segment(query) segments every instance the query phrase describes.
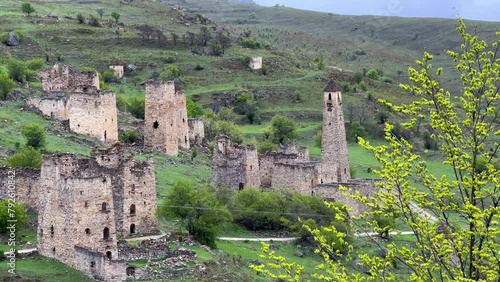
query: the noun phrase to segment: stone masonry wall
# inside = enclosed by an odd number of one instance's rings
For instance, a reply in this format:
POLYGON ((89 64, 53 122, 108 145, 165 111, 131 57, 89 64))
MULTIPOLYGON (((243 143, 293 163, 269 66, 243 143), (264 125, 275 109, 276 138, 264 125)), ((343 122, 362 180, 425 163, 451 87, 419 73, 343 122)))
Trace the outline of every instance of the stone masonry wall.
POLYGON ((204 131, 204 121, 201 119, 194 119, 190 118, 189 120, 188 118, 189 135, 190 145, 192 146, 197 145, 201 145, 205 136, 204 131))
POLYGON ((24 202, 29 210, 36 212, 38 209, 38 200, 39 196, 38 183, 40 176, 40 170, 27 168, 14 168, 0 167, 0 200, 7 198, 8 189, 9 171, 13 171, 14 172, 13 176, 15 183, 14 185, 16 194, 16 200, 19 202, 24 202))
POLYGON ((152 159, 144 162, 129 161, 124 168, 124 184, 123 209, 124 213, 123 218, 123 227, 119 227, 121 237, 126 237, 146 235, 159 233, 156 215, 157 206, 156 187, 155 173, 152 159))
POLYGON ((114 66, 109 66, 110 69, 113 69, 114 73, 115 76, 119 78, 122 78, 124 74, 124 66, 122 65, 112 65, 114 66))
POLYGON ((316 172, 314 164, 289 164, 275 163, 272 176, 272 183, 271 185, 273 189, 286 188, 294 191, 301 194, 306 195, 311 195, 312 187, 314 183, 313 181, 316 172))
POLYGON ((181 148, 190 149, 189 136, 189 129, 187 112, 186 99, 184 92, 176 89, 175 94, 175 109, 174 107, 175 112, 173 114, 178 114, 177 121, 177 134, 179 147, 181 148))
POLYGON ((69 100, 70 94, 66 92, 50 92, 41 97, 37 98, 32 98, 28 100, 28 105, 36 108, 42 112, 42 114, 53 119, 62 120, 69 120, 69 114, 70 104, 69 100))
POLYGON ((116 95, 112 92, 102 92, 88 89, 88 92, 82 93, 73 93, 70 97, 70 102, 71 106, 69 116, 69 121, 70 129, 77 133, 84 134, 96 137, 100 140, 107 143, 113 143, 118 141, 117 108, 116 110, 116 95))
POLYGON ((74 172, 85 173, 85 168, 90 165, 88 160, 78 160, 73 154, 65 154, 54 157, 44 157, 40 182, 40 191, 41 199, 38 222, 38 247, 39 253, 45 256, 54 258, 76 268, 78 263, 74 258, 74 246, 77 245, 103 253, 110 251, 113 255, 117 255, 116 235, 112 196, 111 182, 110 178, 101 176, 73 177, 74 172))
POLYGON ((135 260, 144 259, 151 260, 164 258, 172 254, 171 250, 169 248, 168 242, 163 238, 158 239, 152 239, 143 241, 137 246, 130 245, 124 240, 118 242, 119 259, 124 260, 135 260))
POLYGON ((349 189, 352 192, 359 191, 362 196, 372 196, 377 192, 377 188, 375 183, 379 180, 371 179, 357 179, 355 180, 349 180, 348 182, 340 183, 336 183, 322 184, 316 185, 313 189, 313 194, 326 199, 329 201, 341 202, 347 205, 347 207, 351 209, 350 214, 356 216, 360 215, 360 214, 369 210, 370 208, 356 200, 344 195, 344 193, 349 193, 349 189), (343 191, 339 190, 340 185, 347 187, 348 191, 343 191))
POLYGON ((67 66, 60 68, 59 64, 55 64, 52 69, 39 73, 38 76, 42 81, 42 89, 45 91, 65 91, 70 92, 81 91, 85 87, 92 86, 99 90, 99 76, 97 71, 76 71, 72 70, 67 66))
POLYGON ((214 149, 214 153, 212 161, 212 180, 217 186, 228 187, 235 191, 240 190, 246 187, 260 187, 260 183, 259 162, 255 146, 241 146, 231 143, 231 140, 227 137, 223 136, 218 138, 214 149))
POLYGON ((169 82, 155 81, 150 80, 146 83, 145 106, 144 139, 144 145, 165 153, 169 155, 177 155, 179 146, 178 137, 178 119, 179 115, 176 110, 175 95, 176 95, 174 82, 170 81, 169 82))
POLYGON ((101 253, 90 250, 79 246, 74 246, 75 256, 75 260, 78 262, 75 268, 82 272, 89 277, 98 281, 114 282, 117 281, 125 281, 127 278, 126 271, 127 265, 125 261, 121 260, 111 260, 101 253))
POLYGON ((258 70, 262 68, 262 57, 254 57, 250 59, 249 67, 253 70, 258 70))

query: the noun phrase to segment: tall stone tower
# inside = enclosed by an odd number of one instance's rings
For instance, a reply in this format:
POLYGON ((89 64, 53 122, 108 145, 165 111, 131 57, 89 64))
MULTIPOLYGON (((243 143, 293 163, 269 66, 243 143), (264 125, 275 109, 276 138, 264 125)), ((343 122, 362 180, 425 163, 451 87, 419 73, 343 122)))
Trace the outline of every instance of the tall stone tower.
POLYGON ((149 80, 146 84, 145 105, 144 145, 165 153, 169 155, 177 155, 179 146, 189 149, 188 126, 186 104, 184 93, 176 90, 174 82, 170 81, 166 82, 149 80))
POLYGON ((350 178, 350 171, 347 150, 347 145, 345 128, 342 107, 342 99, 341 88, 334 80, 330 78, 327 86, 324 91, 323 120, 322 131, 322 156, 321 167, 319 173, 318 183, 345 182, 350 178))

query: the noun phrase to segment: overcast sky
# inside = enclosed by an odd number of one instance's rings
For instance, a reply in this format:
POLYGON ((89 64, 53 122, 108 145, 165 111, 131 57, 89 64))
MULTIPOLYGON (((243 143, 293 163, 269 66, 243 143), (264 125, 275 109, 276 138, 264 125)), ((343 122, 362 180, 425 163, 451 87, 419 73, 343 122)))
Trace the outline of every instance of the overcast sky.
POLYGON ((302 0, 253 0, 258 4, 268 6, 273 6, 278 4, 301 9, 305 9, 326 12, 332 12, 337 14, 354 15, 379 15, 409 17, 429 17, 456 18, 459 13, 463 18, 488 21, 496 21, 500 22, 500 0, 310 0, 306 1, 302 0))

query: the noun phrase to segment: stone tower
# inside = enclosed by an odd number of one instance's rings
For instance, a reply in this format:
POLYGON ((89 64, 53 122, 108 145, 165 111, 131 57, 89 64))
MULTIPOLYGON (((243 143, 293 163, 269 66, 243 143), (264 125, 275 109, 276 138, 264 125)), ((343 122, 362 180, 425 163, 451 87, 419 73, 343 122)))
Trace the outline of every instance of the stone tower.
POLYGON ((189 148, 189 133, 185 94, 183 92, 176 89, 173 81, 164 82, 151 80, 146 82, 145 107, 144 140, 144 145, 165 153, 169 155, 178 155, 178 147, 189 148))
POLYGON ((318 183, 345 182, 350 178, 350 172, 347 151, 347 145, 345 128, 342 107, 342 99, 341 88, 333 79, 329 79, 328 84, 324 91, 323 117, 322 134, 322 149, 321 153, 322 157, 321 166, 319 170, 319 176, 318 183))

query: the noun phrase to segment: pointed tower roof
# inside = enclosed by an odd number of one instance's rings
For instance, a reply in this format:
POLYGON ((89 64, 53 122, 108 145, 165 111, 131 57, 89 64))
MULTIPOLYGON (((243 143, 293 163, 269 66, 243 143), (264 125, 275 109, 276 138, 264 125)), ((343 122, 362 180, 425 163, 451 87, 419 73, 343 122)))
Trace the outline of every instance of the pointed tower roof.
POLYGON ((341 88, 338 84, 333 78, 329 78, 327 84, 326 89, 325 87, 324 92, 341 92, 341 88))

